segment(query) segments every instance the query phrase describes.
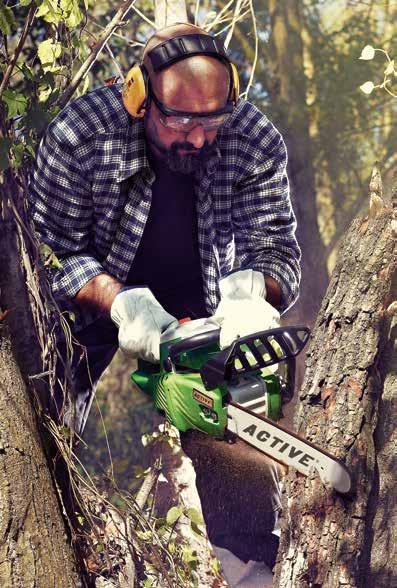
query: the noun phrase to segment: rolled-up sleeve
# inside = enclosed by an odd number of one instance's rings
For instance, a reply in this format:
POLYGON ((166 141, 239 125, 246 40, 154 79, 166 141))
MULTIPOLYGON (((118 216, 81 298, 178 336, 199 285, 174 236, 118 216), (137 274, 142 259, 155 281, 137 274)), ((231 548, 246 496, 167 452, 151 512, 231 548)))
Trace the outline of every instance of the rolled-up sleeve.
POLYGON ((34 168, 30 177, 28 196, 29 206, 33 222, 40 241, 50 247, 61 263, 62 269, 49 268, 48 275, 54 295, 57 299, 71 300, 87 282, 104 270, 100 262, 89 254, 89 241, 92 228, 92 200, 89 176, 82 168, 78 153, 73 153, 69 146, 60 143, 49 131, 40 143, 34 168))
POLYGON ((269 122, 269 131, 262 145, 258 145, 255 156, 247 167, 246 173, 237 184, 233 196, 233 211, 232 215, 237 259, 241 267, 255 269, 275 279, 279 284, 281 291, 281 311, 285 312, 297 299, 301 274, 300 269, 301 252, 295 237, 296 220, 291 204, 288 179, 286 170, 287 162, 287 154, 284 142, 280 134, 269 122))

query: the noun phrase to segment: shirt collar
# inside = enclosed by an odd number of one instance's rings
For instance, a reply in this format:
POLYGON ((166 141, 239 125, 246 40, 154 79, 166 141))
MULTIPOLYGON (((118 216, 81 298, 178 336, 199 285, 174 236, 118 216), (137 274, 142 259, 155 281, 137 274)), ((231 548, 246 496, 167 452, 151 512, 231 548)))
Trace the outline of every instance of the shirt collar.
POLYGON ((130 123, 127 127, 121 155, 121 159, 119 167, 117 180, 120 182, 139 172, 144 168, 150 169, 149 163, 146 150, 146 145, 143 119, 134 119, 130 118, 130 123))

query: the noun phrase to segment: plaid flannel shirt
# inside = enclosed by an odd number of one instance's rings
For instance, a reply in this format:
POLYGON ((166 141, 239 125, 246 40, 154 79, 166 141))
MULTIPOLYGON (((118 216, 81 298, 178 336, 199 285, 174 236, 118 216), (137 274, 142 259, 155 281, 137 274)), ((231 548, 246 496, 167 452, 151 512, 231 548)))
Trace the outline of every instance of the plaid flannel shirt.
MULTIPOLYGON (((122 105, 121 86, 117 84, 95 90, 75 100, 60 112, 50 125, 40 144, 34 169, 30 179, 28 198, 35 227, 41 241, 49 246, 61 262, 63 268, 49 271, 53 293, 63 309, 72 310, 76 316, 76 329, 86 325, 95 318, 95 313, 79 308, 73 301, 74 296, 91 279, 101 273, 108 273, 124 284, 143 233, 151 205, 151 184, 155 180, 146 155, 144 121, 130 117, 122 105)), ((300 278, 300 251, 295 236, 296 223, 290 200, 288 179, 286 174, 287 154, 282 137, 269 120, 251 103, 240 100, 228 121, 218 132, 216 152, 201 171, 195 173, 195 188, 198 218, 198 237, 206 305, 209 313, 213 313, 219 300, 218 280, 235 267, 252 268, 274 278, 281 287, 281 311, 288 309, 296 300, 300 278)))

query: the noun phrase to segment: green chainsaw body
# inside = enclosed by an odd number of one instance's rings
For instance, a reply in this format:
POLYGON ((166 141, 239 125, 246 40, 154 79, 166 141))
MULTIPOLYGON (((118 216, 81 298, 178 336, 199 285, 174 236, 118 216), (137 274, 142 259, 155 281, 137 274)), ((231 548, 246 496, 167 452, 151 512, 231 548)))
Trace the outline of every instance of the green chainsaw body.
POLYGON ((216 437, 223 437, 227 423, 227 403, 231 399, 251 407, 259 404, 263 415, 275 421, 279 420, 282 415, 282 404, 291 399, 293 386, 294 366, 294 358, 283 353, 283 339, 279 338, 286 333, 286 329, 275 329, 243 338, 225 350, 219 348, 219 328, 203 319, 198 319, 181 325, 172 331, 164 334, 160 347, 160 364, 156 365, 138 360, 138 370, 131 374, 132 381, 142 390, 152 396, 156 408, 165 414, 168 421, 181 431, 196 429, 216 437), (274 338, 274 333, 279 331, 280 337, 274 338), (260 355, 264 356, 264 361, 260 362, 260 355))

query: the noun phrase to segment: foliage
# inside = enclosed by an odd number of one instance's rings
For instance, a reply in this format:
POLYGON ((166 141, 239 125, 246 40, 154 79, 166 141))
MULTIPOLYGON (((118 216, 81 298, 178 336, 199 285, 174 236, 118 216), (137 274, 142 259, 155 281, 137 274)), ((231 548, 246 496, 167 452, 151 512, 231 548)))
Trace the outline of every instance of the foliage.
POLYGON ((375 56, 376 51, 380 52, 384 54, 387 60, 387 65, 383 73, 384 77, 382 84, 375 85, 372 81, 368 81, 359 87, 367 95, 371 94, 374 89, 378 88, 382 88, 393 97, 397 98, 397 95, 392 92, 389 88, 394 82, 393 78, 397 76, 397 71, 395 67, 395 62, 390 57, 387 51, 378 48, 374 48, 370 45, 366 45, 362 51, 361 55, 358 59, 367 60, 365 61, 372 60, 375 56))
MULTIPOLYGON (((0 28, 3 34, 0 58, 0 66, 3 77, 0 89, 0 115, 1 119, 0 164, 1 170, 29 165, 32 161, 37 143, 47 125, 59 111, 62 95, 92 51, 98 37, 115 12, 115 8, 102 0, 89 8, 88 1, 70 0, 42 0, 35 3, 23 0, 12 8, 0 1, 0 28)), ((104 50, 109 57, 105 59, 103 53, 99 53, 87 76, 76 90, 75 97, 95 86, 104 84, 105 80, 119 73, 119 69, 126 71, 130 62, 136 59, 137 51, 147 34, 148 25, 135 15, 128 23, 124 22, 114 31, 104 50)), ((150 16, 151 10, 145 0, 139 6, 150 16)))

